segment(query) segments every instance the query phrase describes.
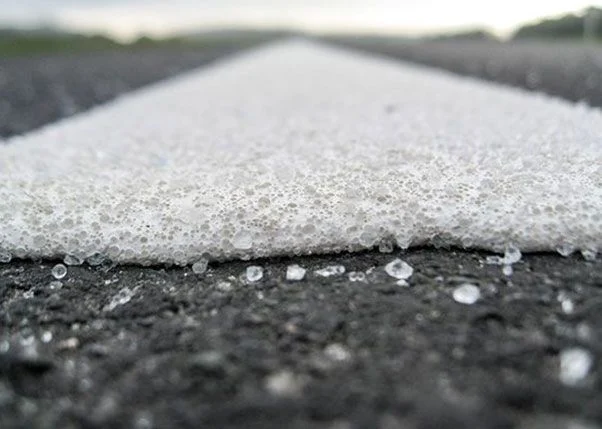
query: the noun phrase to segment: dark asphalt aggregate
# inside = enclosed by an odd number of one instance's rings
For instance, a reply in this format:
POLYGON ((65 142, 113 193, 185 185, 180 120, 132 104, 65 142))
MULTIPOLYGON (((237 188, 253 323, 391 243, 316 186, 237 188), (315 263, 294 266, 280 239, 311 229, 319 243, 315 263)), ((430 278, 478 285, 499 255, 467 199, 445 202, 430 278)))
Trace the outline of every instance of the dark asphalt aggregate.
POLYGON ((112 51, 84 54, 42 55, 17 58, 0 58, 0 138, 5 138, 26 132, 44 125, 81 112, 148 84, 209 63, 221 57, 238 51, 237 46, 223 48, 203 49, 184 48, 174 49, 143 49, 134 53, 123 51, 112 51))
MULTIPOLYGON (((117 266, 73 266, 59 283, 50 273, 56 261, 19 261, 0 265, 0 428, 283 428, 522 428, 602 428, 602 261, 585 261, 580 255, 536 254, 523 256, 510 277, 503 275, 499 266, 485 264, 486 253, 453 249, 422 248, 385 254, 377 252, 213 263, 205 275, 196 275, 188 268, 117 266), (595 360, 589 374, 577 386, 567 386, 559 381, 559 354, 571 346, 587 350, 595 360), (385 264, 399 256, 416 269, 407 287, 398 286, 384 271, 385 264), (351 282, 347 275, 321 279, 313 271, 332 264, 343 264, 347 271, 369 272, 365 282, 351 282), (483 298, 471 306, 454 301, 451 291, 466 281, 479 287, 483 298), (307 278, 297 283, 285 281, 285 267, 293 262, 309 268, 307 278), (241 274, 252 263, 265 268, 263 280, 249 284, 241 274), (560 301, 572 300, 574 311, 564 311, 560 301)), ((73 113, 51 87, 65 87, 83 109, 112 97, 94 98, 97 70, 113 66, 109 81, 128 81, 128 89, 153 80, 147 70, 166 63, 193 65, 188 59, 177 60, 178 52, 160 52, 142 68, 138 54, 120 56, 119 63, 108 66, 106 54, 51 58, 59 71, 41 80, 24 108, 20 92, 0 85, 0 101, 26 113, 17 128, 0 113, 0 126, 5 136, 39 127, 38 112, 51 120, 73 113), (88 72, 70 73, 77 67, 88 72)), ((33 73, 51 60, 47 57, 18 60, 0 59, 0 76, 12 82, 10 88, 26 88, 33 73)), ((433 65, 444 66, 439 59, 457 56, 436 50, 433 65)), ((575 72, 573 88, 581 86, 581 72, 575 72)), ((508 47, 499 62, 511 61, 508 47)), ((502 54, 483 46, 492 57, 502 54)), ((559 63, 572 58, 556 55, 559 63)), ((456 43, 450 52, 462 51, 456 43)))
POLYGON ((392 39, 348 38, 330 38, 325 41, 383 56, 440 68, 464 75, 548 94, 575 102, 582 102, 592 106, 602 107, 602 45, 598 43, 524 41, 508 43, 503 43, 492 41, 418 41, 410 42, 392 39))

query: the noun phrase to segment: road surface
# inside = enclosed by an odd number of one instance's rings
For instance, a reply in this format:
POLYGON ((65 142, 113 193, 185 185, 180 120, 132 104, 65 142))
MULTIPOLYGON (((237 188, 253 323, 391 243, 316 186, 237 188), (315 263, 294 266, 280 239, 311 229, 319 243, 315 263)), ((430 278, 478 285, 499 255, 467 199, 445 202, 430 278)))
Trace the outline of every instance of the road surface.
MULTIPOLYGON (((68 275, 59 281, 50 274, 57 261, 13 261, 0 267, 2 337, 0 341, 0 427, 191 427, 438 428, 530 428, 599 427, 602 417, 600 357, 602 353, 602 262, 587 261, 576 255, 566 258, 554 253, 526 255, 514 265, 512 277, 504 275, 500 266, 484 264, 486 253, 453 249, 418 248, 407 252, 381 253, 377 251, 326 256, 263 259, 252 263, 264 267, 264 279, 249 286, 241 281, 249 262, 213 263, 206 275, 198 276, 188 268, 142 268, 131 266, 68 267, 68 275), (587 351, 594 363, 583 380, 574 386, 561 377, 561 352, 574 349, 587 351), (400 287, 385 271, 385 265, 399 256, 415 269, 407 287, 400 287), (453 299, 453 291, 464 282, 480 287, 482 299, 470 306, 453 299), (294 262, 308 268, 307 279, 298 283, 285 282, 285 268, 294 262), (345 266, 346 275, 321 279, 314 271, 335 264, 345 266), (368 272, 367 283, 350 281, 348 272, 368 272)), ((45 96, 30 109, 42 109, 49 99, 45 96)), ((92 83, 79 81, 75 88, 92 83)))

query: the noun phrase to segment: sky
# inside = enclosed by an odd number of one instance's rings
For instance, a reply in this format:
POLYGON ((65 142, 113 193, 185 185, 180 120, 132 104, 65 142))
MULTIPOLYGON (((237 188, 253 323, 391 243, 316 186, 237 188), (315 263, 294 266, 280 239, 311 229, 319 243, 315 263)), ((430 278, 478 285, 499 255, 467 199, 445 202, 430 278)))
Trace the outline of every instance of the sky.
POLYGON ((397 33, 415 35, 473 27, 486 27, 501 35, 507 34, 519 24, 546 16, 581 10, 589 6, 602 6, 602 0, 508 0, 493 3, 481 0, 321 0, 0 0, 0 25, 12 25, 29 26, 41 24, 53 24, 75 31, 107 33, 121 39, 133 38, 143 34, 158 36, 171 35, 177 32, 228 27, 288 27, 308 31, 328 31, 343 32, 348 31, 397 33))

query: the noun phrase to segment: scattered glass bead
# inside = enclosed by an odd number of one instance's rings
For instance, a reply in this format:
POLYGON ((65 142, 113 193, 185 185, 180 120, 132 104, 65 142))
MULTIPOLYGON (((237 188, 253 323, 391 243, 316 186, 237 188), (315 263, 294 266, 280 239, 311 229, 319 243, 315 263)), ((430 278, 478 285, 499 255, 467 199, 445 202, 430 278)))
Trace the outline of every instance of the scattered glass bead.
POLYGON ((45 331, 41 336, 41 341, 44 343, 49 343, 51 340, 52 342, 53 335, 51 331, 45 331))
POLYGON ((216 286, 216 289, 222 292, 230 292, 233 288, 232 284, 230 282, 224 281, 220 281, 222 282, 218 282, 216 286))
POLYGON ((266 377, 265 382, 266 390, 273 395, 277 396, 288 397, 296 396, 300 391, 302 386, 300 382, 299 377, 295 376, 292 372, 285 370, 276 372, 266 377))
POLYGON ((366 282, 366 274, 362 272, 357 271, 353 271, 348 274, 349 281, 354 282, 366 282))
POLYGON ((347 361, 351 359, 351 353, 348 348, 341 344, 337 343, 332 343, 325 347, 324 351, 324 355, 328 358, 334 361, 341 362, 347 361))
POLYGON ((403 279, 405 280, 412 276, 414 270, 411 266, 404 261, 400 259, 396 259, 388 263, 385 267, 385 272, 390 276, 399 279, 403 279))
POLYGON ((52 275, 55 279, 60 280, 64 278, 67 274, 67 269, 65 265, 61 264, 58 264, 53 267, 51 271, 52 275))
POLYGON ((511 265, 516 263, 520 261, 522 257, 522 254, 519 249, 513 246, 508 246, 505 251, 504 258, 504 264, 509 265, 511 265))
POLYGON ((103 311, 111 311, 118 307, 118 306, 123 305, 127 303, 131 300, 135 293, 134 291, 127 287, 123 287, 117 294, 112 297, 110 301, 103 309, 103 311))
POLYGON ((79 256, 71 255, 66 255, 63 260, 64 264, 68 266, 78 266, 83 264, 84 260, 84 259, 77 257, 79 256))
POLYGON ((99 253, 94 253, 96 254, 91 255, 86 258, 86 262, 91 266, 98 266, 104 263, 106 259, 107 258, 103 255, 99 253))
POLYGON ((578 385, 581 381, 587 377, 593 364, 593 355, 588 350, 578 347, 573 347, 561 351, 559 356, 560 360, 560 369, 559 378, 562 383, 566 385, 573 386, 578 385))
POLYGON ((63 287, 63 283, 56 280, 54 281, 49 283, 48 286, 50 289, 51 290, 61 290, 63 287))
POLYGON ((381 240, 378 246, 378 249, 380 253, 392 253, 395 245, 392 239, 385 239, 381 240))
POLYGON ((204 274, 207 270, 209 261, 205 258, 202 258, 196 262, 192 264, 192 270, 195 274, 200 275, 204 274))
POLYGON ((260 266, 250 266, 246 268, 246 278, 248 282, 256 282, 262 279, 263 277, 263 268, 260 266))
POLYGON ((561 256, 565 257, 569 257, 575 251, 575 247, 571 244, 567 243, 563 243, 556 248, 556 250, 561 256))
POLYGON ((479 300, 481 295, 478 287, 472 284, 466 283, 461 285, 454 289, 452 293, 453 298, 456 302, 467 305, 471 305, 475 303, 479 300))
POLYGON ((588 249, 583 249, 585 250, 581 250, 582 257, 587 261, 590 262, 595 262, 597 258, 597 252, 596 250, 588 249))
POLYGON ((12 256, 11 253, 8 252, 3 250, 0 250, 0 263, 8 263, 12 260, 12 256))
POLYGON ((574 304, 573 302, 568 295, 564 292, 560 292, 557 297, 558 302, 561 304, 562 311, 566 314, 572 314, 574 311, 574 304))
POLYGON ((315 271, 315 274, 322 277, 329 277, 334 276, 341 275, 345 273, 345 267, 342 265, 335 265, 331 266, 328 266, 324 268, 315 271))
POLYGON ((290 265, 287 267, 286 276, 286 280, 289 281, 302 281, 306 274, 306 269, 296 264, 292 264, 294 265, 290 265))

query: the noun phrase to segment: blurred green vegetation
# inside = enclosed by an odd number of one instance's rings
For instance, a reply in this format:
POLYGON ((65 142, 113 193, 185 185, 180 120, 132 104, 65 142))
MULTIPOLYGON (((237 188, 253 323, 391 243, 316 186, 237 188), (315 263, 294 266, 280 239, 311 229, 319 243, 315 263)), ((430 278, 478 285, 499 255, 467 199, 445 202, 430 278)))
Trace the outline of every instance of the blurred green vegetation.
POLYGON ((602 9, 591 7, 580 13, 572 13, 557 17, 544 19, 536 22, 527 24, 517 29, 513 36, 513 39, 581 39, 585 38, 602 40, 602 9))
POLYGON ((90 36, 56 31, 0 29, 0 57, 15 56, 23 56, 46 53, 66 53, 89 52, 108 50, 129 50, 148 49, 162 47, 177 47, 206 49, 221 48, 240 48, 275 39, 289 33, 281 31, 227 30, 186 35, 177 37, 156 39, 145 35, 130 43, 121 43, 101 35, 94 35, 90 36))
POLYGON ((122 45, 108 38, 101 36, 88 36, 47 32, 8 30, 0 31, 0 56, 15 56, 42 53, 91 51, 120 48, 122 45))
MULTIPOLYGON (((177 37, 156 39, 145 35, 130 43, 121 43, 103 35, 86 35, 63 32, 51 27, 28 30, 0 28, 0 57, 13 56, 22 56, 46 53, 65 53, 88 52, 107 50, 132 50, 165 47, 177 47, 207 49, 220 49, 249 47, 264 42, 287 36, 294 36, 294 32, 283 30, 228 29, 181 35, 177 37)), ((579 13, 573 13, 553 18, 549 18, 521 26, 514 33, 512 38, 517 40, 530 39, 562 40, 569 39, 579 39, 602 40, 602 9, 591 7, 579 13)), ((497 40, 493 34, 484 29, 477 28, 455 33, 445 33, 424 37, 423 40, 435 41, 454 40, 489 41, 497 40)), ((378 35, 364 36, 360 39, 378 40, 381 38, 386 41, 392 38, 378 35)), ((354 35, 346 35, 347 38, 354 35)))
POLYGON ((484 29, 470 29, 468 30, 450 33, 436 34, 431 36, 427 36, 423 38, 424 40, 433 41, 460 40, 481 41, 493 41, 498 40, 496 36, 490 32, 484 29))

